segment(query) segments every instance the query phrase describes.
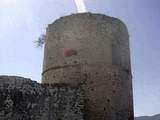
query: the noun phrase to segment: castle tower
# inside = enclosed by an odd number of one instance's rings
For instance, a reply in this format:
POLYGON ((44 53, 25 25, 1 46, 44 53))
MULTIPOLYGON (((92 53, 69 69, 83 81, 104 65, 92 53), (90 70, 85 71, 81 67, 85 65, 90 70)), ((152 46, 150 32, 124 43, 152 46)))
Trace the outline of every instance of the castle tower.
POLYGON ((129 39, 128 32, 126 26, 119 20, 115 18, 109 17, 104 15, 87 13, 83 13, 79 14, 76 14, 60 18, 53 23, 48 26, 46 35, 45 48, 43 69, 42 78, 42 83, 66 83, 70 84, 74 86, 80 86, 84 89, 85 95, 85 120, 134 120, 133 116, 132 85, 132 81, 130 60, 129 39))

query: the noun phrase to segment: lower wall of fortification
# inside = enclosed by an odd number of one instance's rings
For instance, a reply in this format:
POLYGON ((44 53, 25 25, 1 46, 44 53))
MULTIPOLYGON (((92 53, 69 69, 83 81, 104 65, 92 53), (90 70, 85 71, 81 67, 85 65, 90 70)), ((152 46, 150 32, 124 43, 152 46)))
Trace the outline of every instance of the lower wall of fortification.
POLYGON ((0 120, 83 120, 83 112, 84 104, 83 93, 80 88, 73 87, 69 85, 65 84, 49 85, 43 85, 30 80, 25 78, 18 77, 0 76, 0 120))

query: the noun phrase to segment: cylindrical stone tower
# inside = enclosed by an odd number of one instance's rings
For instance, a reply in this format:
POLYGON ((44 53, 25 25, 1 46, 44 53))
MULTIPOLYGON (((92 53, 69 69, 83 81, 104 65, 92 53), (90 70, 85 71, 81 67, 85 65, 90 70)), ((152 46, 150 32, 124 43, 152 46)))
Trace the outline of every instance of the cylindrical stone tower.
POLYGON ((119 20, 115 18, 109 17, 104 15, 87 13, 80 14, 76 14, 64 17, 61 18, 48 26, 46 35, 45 48, 44 61, 42 77, 42 83, 68 83, 74 86, 80 86, 84 89, 85 95, 85 120, 133 120, 133 112, 132 81, 130 60, 129 39, 128 32, 126 26, 119 20))

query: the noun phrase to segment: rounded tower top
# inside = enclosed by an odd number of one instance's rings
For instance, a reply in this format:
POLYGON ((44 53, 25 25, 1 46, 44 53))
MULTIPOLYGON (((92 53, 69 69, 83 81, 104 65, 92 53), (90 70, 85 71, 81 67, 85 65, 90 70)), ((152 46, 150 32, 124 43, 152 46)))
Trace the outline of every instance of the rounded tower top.
POLYGON ((100 63, 108 65, 114 65, 129 72, 130 72, 130 63, 129 42, 129 38, 127 29, 124 23, 118 19, 116 18, 111 17, 99 14, 85 13, 78 13, 80 14, 75 14, 68 16, 62 17, 54 22, 54 23, 48 25, 45 44, 45 50, 43 70, 43 74, 49 70, 53 67, 81 64, 94 64, 100 63))

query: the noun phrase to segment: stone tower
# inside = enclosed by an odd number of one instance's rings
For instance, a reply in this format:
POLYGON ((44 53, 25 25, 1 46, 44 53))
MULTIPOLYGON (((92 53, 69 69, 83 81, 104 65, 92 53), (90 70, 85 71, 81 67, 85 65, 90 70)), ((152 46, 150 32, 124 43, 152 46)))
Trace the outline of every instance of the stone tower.
POLYGON ((133 120, 133 113, 132 80, 130 60, 129 37, 127 29, 125 25, 118 19, 110 17, 104 15, 87 13, 82 13, 63 17, 57 20, 52 24, 48 25, 46 36, 45 47, 44 60, 42 78, 42 83, 66 83, 70 84, 74 86, 80 86, 84 89, 85 95, 85 120, 133 120))

